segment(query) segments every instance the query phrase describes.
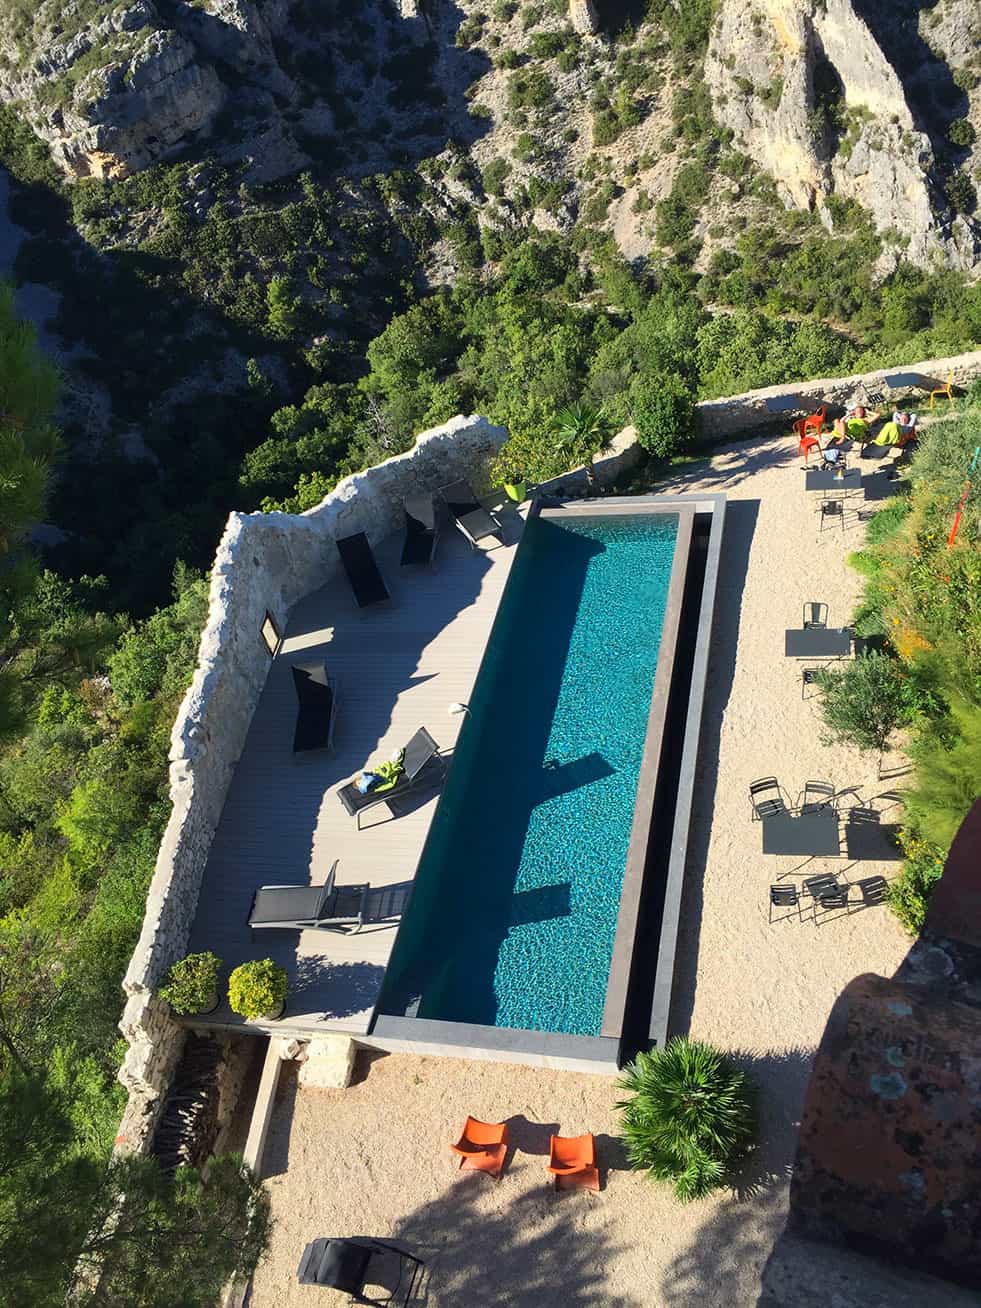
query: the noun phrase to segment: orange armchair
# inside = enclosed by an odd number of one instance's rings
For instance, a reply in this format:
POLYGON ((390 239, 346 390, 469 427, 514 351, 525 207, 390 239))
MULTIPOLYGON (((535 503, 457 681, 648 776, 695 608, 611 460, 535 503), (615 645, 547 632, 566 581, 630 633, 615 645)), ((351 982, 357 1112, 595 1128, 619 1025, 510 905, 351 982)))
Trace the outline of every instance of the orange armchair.
POLYGON ((467 1166, 483 1171, 499 1180, 503 1170, 508 1146, 507 1123, 485 1123, 469 1115, 458 1143, 450 1146, 451 1150, 460 1156, 460 1168, 467 1166))
POLYGON ((553 1175, 556 1189, 560 1188, 562 1181, 596 1190, 600 1188, 599 1173, 596 1163, 594 1138, 591 1133, 577 1137, 563 1137, 555 1135, 550 1136, 550 1157, 548 1169, 553 1175))

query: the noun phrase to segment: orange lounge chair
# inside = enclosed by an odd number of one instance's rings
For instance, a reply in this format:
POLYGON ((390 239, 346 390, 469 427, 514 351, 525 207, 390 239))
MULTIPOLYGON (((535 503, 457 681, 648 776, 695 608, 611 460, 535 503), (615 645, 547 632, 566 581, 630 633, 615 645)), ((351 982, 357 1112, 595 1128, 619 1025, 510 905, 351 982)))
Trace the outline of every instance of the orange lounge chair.
POLYGON ((562 1181, 596 1190, 600 1188, 599 1173, 596 1163, 594 1138, 591 1133, 577 1137, 563 1137, 556 1135, 550 1136, 550 1157, 548 1169, 553 1175, 556 1189, 560 1188, 562 1181))
POLYGON ((506 1157, 508 1142, 506 1123, 485 1123, 468 1115, 459 1143, 450 1146, 453 1151, 461 1156, 460 1168, 467 1166, 486 1172, 496 1179, 500 1179, 506 1157))

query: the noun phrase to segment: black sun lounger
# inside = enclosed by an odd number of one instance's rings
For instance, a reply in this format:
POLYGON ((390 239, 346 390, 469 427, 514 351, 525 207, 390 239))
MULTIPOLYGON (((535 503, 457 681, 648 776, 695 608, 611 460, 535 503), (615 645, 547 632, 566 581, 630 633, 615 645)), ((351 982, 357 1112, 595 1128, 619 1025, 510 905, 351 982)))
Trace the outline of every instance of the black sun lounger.
POLYGON ((389 591, 379 570, 367 537, 362 531, 350 536, 337 539, 336 544, 347 576, 359 607, 364 607, 390 598, 389 591))
POLYGON ((445 765, 439 753, 439 747, 426 728, 419 728, 405 748, 402 773, 395 786, 381 790, 373 790, 361 794, 353 780, 347 783, 337 791, 341 802, 348 814, 357 817, 358 826, 361 830, 361 813, 379 804, 398 799, 409 791, 441 778, 445 765))
POLYGON ((492 535, 501 535, 501 524, 495 515, 480 505, 468 482, 462 480, 441 488, 440 494, 454 522, 475 549, 479 540, 492 535))
POLYGON ((326 664, 322 659, 310 663, 292 664, 291 668, 298 704, 293 746, 294 753, 331 748, 336 705, 336 683, 329 675, 326 664))
POLYGON ((363 923, 365 902, 370 888, 368 883, 337 887, 335 883, 337 861, 334 862, 323 886, 273 885, 260 887, 255 893, 249 918, 249 926, 252 930, 263 929, 295 930, 310 929, 359 929, 363 923))
POLYGON ((428 566, 432 564, 439 533, 437 518, 432 496, 418 496, 404 500, 405 534, 400 561, 401 566, 428 566))

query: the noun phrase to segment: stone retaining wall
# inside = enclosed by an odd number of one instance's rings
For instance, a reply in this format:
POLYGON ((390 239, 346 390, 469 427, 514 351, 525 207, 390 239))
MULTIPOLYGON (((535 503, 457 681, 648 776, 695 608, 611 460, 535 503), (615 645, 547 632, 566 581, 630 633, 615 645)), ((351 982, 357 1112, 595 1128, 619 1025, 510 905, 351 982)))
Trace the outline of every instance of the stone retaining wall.
POLYGON ((944 384, 952 371, 955 387, 965 387, 981 374, 981 349, 950 358, 938 359, 839 378, 811 380, 758 389, 743 394, 702 402, 696 406, 703 438, 712 443, 752 432, 789 430, 794 419, 801 414, 793 412, 774 413, 767 408, 767 400, 790 396, 800 396, 802 411, 811 411, 824 403, 841 406, 860 388, 889 392, 882 382, 885 377, 900 374, 915 374, 938 387, 944 384))
POLYGON ((345 479, 316 507, 301 515, 231 513, 212 568, 208 620, 200 642, 197 668, 173 726, 169 758, 172 811, 162 841, 149 891, 142 932, 124 981, 127 1000, 120 1026, 130 1046, 119 1077, 131 1093, 116 1145, 123 1150, 148 1147, 156 1112, 183 1047, 184 1031, 154 992, 171 963, 183 956, 194 917, 203 872, 226 794, 271 662, 259 632, 267 610, 284 632, 292 605, 327 582, 340 566, 334 539, 363 530, 374 545, 402 524, 402 499, 464 477, 479 481, 507 433, 482 418, 458 416, 443 426, 421 434, 410 451, 345 479))

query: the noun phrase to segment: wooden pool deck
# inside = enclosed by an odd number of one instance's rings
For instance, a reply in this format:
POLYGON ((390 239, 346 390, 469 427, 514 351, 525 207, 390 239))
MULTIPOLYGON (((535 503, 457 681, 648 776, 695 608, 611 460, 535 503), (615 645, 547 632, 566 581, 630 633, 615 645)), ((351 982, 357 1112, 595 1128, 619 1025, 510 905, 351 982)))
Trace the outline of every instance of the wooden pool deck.
POLYGON ((285 1014, 275 1022, 245 1023, 225 1003, 202 1024, 219 1027, 250 1026, 271 1031, 364 1034, 368 1031, 398 924, 367 925, 360 931, 250 932, 247 921, 254 891, 261 884, 322 884, 335 858, 338 885, 368 882, 373 887, 392 887, 396 897, 410 888, 435 808, 437 793, 423 793, 395 820, 383 804, 363 814, 363 831, 343 809, 335 790, 371 761, 380 761, 403 746, 419 726, 425 726, 448 755, 466 718, 448 713, 450 703, 468 701, 524 523, 518 512, 502 510, 505 545, 473 551, 460 532, 447 525, 438 544, 435 571, 398 568, 401 537, 392 536, 375 552, 392 594, 392 603, 359 611, 343 575, 303 600, 292 611, 281 651, 273 661, 228 793, 204 875, 189 949, 214 951, 223 959, 222 994, 229 970, 245 960, 271 957, 287 968, 289 989, 285 1014), (290 673, 291 659, 324 657, 338 685, 333 749, 296 760, 291 751, 297 703, 290 673))

